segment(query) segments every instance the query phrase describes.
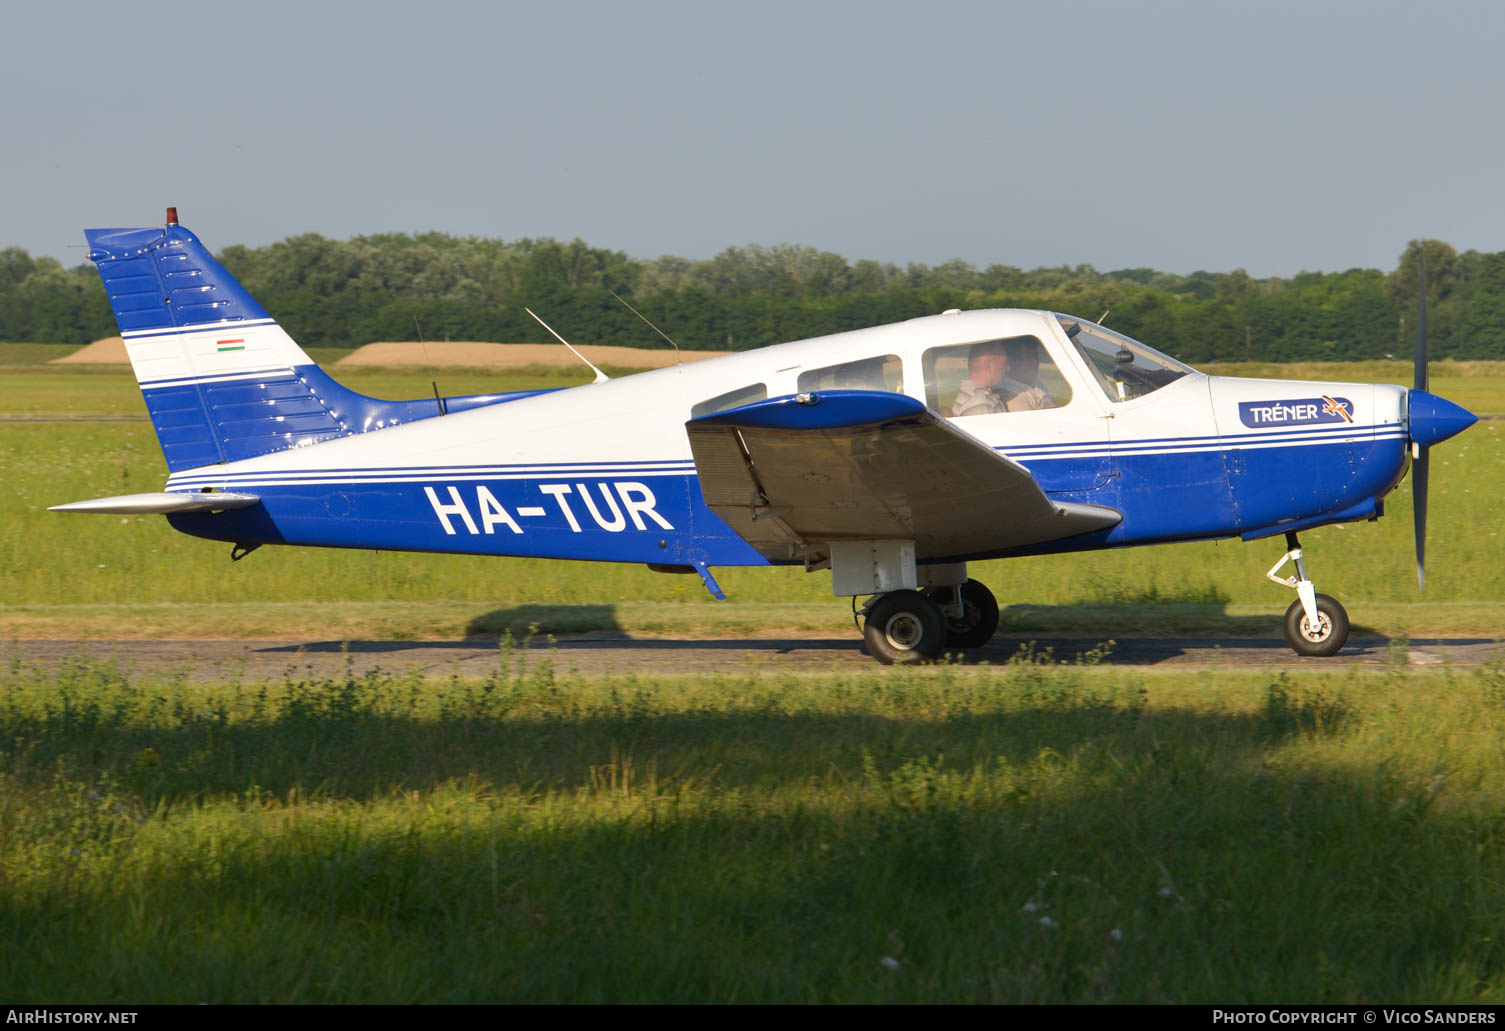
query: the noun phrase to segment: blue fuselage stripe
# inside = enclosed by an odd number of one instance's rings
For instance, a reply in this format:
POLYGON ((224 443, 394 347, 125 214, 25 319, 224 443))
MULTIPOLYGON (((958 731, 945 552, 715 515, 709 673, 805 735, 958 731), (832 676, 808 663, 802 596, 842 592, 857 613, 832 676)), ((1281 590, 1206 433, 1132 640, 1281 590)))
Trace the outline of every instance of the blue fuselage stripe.
MULTIPOLYGON (((273 471, 235 480, 232 487, 258 493, 263 504, 233 511, 172 516, 173 525, 191 534, 230 541, 679 564, 764 565, 769 563, 706 507, 692 465, 673 471, 602 462, 583 466, 535 466, 514 474, 431 469, 360 479, 329 469, 329 482, 292 481, 273 471)), ((1031 459, 1029 470, 1054 499, 1110 506, 1124 514, 1113 529, 1014 552, 1078 550, 1257 534, 1283 525, 1370 510, 1396 483, 1405 467, 1405 440, 1389 437, 1297 446, 1116 454, 1086 478, 1079 459, 1031 459)))

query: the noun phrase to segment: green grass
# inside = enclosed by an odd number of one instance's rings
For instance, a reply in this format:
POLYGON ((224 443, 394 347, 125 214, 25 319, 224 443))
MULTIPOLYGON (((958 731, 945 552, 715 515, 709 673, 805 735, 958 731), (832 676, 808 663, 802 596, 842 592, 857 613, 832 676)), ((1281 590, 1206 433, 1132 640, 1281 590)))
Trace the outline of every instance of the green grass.
MULTIPOLYGON (((144 402, 127 367, 108 365, 85 366, 13 365, 0 363, 0 417, 43 417, 62 418, 103 417, 147 419, 144 402)), ((395 399, 431 397, 434 381, 444 396, 493 393, 505 391, 567 387, 591 381, 588 369, 583 375, 571 369, 554 370, 543 366, 531 366, 503 373, 473 369, 395 370, 378 367, 338 371, 338 379, 346 386, 371 396, 395 399)))
POLYGON ((25 342, 0 342, 0 366, 30 366, 39 365, 70 354, 79 349, 76 345, 65 344, 25 342))
MULTIPOLYGON (((1400 634, 1391 666, 1295 674, 1155 671, 1035 664, 654 678, 580 676, 541 654, 499 649, 496 672, 479 682, 374 674, 318 680, 295 666, 277 683, 134 678, 107 665, 0 666, 0 997, 15 1003, 380 1002, 1505 1002, 1504 669, 1408 669, 1400 634)), ((453 637, 601 629, 665 636, 852 632, 848 602, 830 598, 828 576, 787 570, 718 570, 734 602, 711 603, 697 581, 619 565, 271 548, 231 566, 226 546, 175 535, 162 520, 47 514, 50 503, 161 488, 163 460, 145 422, 0 425, 0 637, 453 637)), ((1390 497, 1385 520, 1302 535, 1318 585, 1345 600, 1360 631, 1495 634, 1505 602, 1497 513, 1505 479, 1505 435, 1490 421, 1434 452, 1428 595, 1417 594, 1411 562, 1409 484, 1390 497)), ((1271 634, 1292 593, 1262 579, 1281 544, 1224 542, 976 564, 1003 604, 1006 632, 1271 634)), ((124 370, 15 366, 0 369, 5 414, 145 415, 124 370)), ((376 370, 341 377, 357 390, 413 397, 429 393, 425 374, 376 370)), ((1505 378, 1474 370, 1462 377, 1477 410, 1505 412, 1505 378)), ((437 372, 446 394, 518 389, 529 379, 437 372)), ((1390 369, 1293 371, 1294 375, 1407 382, 1390 369)))
POLYGON ((13 1002, 726 1002, 1494 1003, 1505 1001, 1505 864, 1504 672, 1357 668, 1315 675, 1147 673, 1038 665, 677 679, 587 678, 503 650, 489 679, 432 683, 382 675, 268 683, 133 682, 106 666, 71 666, 54 675, 14 667, 0 679, 0 996, 13 1002))
MULTIPOLYGON (((646 633, 648 624, 736 628, 788 623, 787 605, 806 606, 799 618, 818 626, 849 625, 849 604, 830 595, 829 574, 783 569, 718 570, 735 605, 762 606, 722 615, 694 577, 668 576, 624 565, 266 547, 232 566, 228 546, 177 535, 160 518, 60 515, 45 507, 82 498, 160 489, 165 473, 154 434, 146 422, 14 423, 0 425, 0 456, 7 490, 0 497, 0 634, 69 637, 113 624, 115 635, 221 636, 299 634, 326 612, 332 627, 400 636, 453 636, 489 613, 503 613, 493 624, 517 627, 517 612, 544 605, 557 629, 605 623, 646 633), (158 606, 124 618, 107 606, 158 606), (401 611, 412 605, 413 623, 404 633, 401 611), (218 633, 207 628, 217 614, 225 618, 218 633), (280 602, 315 603, 311 606, 274 608, 280 602), (286 623, 262 623, 280 610, 286 623)), ((1484 422, 1434 452, 1427 593, 1416 588, 1412 555, 1409 480, 1388 498, 1386 519, 1302 534, 1310 569, 1322 590, 1341 599, 1361 623, 1389 633, 1401 617, 1416 620, 1415 633, 1437 626, 1436 612, 1468 610, 1467 622, 1485 632, 1505 625, 1487 605, 1505 602, 1505 564, 1501 563, 1499 499, 1505 492, 1505 423, 1484 422)), ((1231 541, 977 563, 973 573, 992 587, 1020 630, 1035 630, 1054 618, 1067 630, 1174 632, 1183 616, 1215 633, 1266 625, 1290 603, 1291 593, 1263 580, 1282 547, 1278 541, 1231 541)), ((123 370, 17 367, 0 372, 11 412, 145 415, 139 393, 123 370)), ((422 396, 428 383, 418 374, 378 371, 345 377, 354 388, 400 396, 422 396)), ((527 380, 456 374, 442 384, 446 393, 516 389, 527 380)), ((1505 378, 1479 377, 1473 386, 1505 411, 1505 378)))

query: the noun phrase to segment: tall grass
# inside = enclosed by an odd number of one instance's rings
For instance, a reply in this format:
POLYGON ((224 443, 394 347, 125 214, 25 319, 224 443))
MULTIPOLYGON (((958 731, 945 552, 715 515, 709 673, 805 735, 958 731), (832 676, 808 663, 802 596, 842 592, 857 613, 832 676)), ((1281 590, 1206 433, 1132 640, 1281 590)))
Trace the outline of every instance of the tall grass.
POLYGON ((1158 675, 1020 661, 998 669, 865 670, 851 674, 648 680, 578 677, 504 649, 491 677, 433 684, 382 674, 207 686, 132 680, 106 666, 75 666, 54 677, 12 667, 0 687, 0 992, 12 1002, 636 1001, 1037 1002, 1500 1002, 1504 779, 1498 743, 1505 728, 1505 672, 1389 669, 1304 676, 1205 673, 1158 675))

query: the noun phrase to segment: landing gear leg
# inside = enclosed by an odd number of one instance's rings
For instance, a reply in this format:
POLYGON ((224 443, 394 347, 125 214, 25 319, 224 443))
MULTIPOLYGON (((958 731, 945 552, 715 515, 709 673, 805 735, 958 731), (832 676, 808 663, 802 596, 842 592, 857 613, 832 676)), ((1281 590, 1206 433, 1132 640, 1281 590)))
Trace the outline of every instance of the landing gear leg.
POLYGON ((999 620, 999 609, 995 598, 988 588, 976 580, 969 579, 961 585, 929 588, 925 593, 940 609, 945 619, 947 630, 945 646, 949 648, 966 649, 981 647, 989 642, 996 633, 999 620))
POLYGON ((865 608, 864 637, 869 653, 881 664, 917 664, 931 661, 939 656, 947 640, 946 621, 937 605, 919 591, 903 589, 876 596, 865 608))
POLYGON ((1287 641, 1299 655, 1324 657, 1336 654, 1345 644, 1349 634, 1349 621, 1345 610, 1333 597, 1317 593, 1305 569, 1302 550, 1296 532, 1287 532, 1286 537, 1288 552, 1266 573, 1269 580, 1296 589, 1298 598, 1287 610, 1284 620, 1284 631, 1287 641), (1297 577, 1281 577, 1276 574, 1288 561, 1295 562, 1297 577))

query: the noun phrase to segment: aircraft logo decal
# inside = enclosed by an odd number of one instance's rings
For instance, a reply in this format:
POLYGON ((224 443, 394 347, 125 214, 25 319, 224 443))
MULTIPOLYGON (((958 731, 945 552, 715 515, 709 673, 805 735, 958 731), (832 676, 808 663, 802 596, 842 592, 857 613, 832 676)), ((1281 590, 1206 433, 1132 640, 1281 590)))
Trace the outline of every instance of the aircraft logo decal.
POLYGON ((1351 402, 1340 400, 1324 395, 1322 399, 1325 403, 1322 410, 1324 414, 1335 414, 1341 417, 1345 422, 1353 423, 1353 417, 1349 408, 1351 402))
POLYGON ((1239 418, 1245 426, 1257 428, 1284 425, 1306 425, 1328 423, 1350 423, 1354 422, 1353 403, 1350 399, 1325 395, 1317 398, 1283 399, 1239 403, 1239 418))
POLYGON ((244 342, 243 338, 217 340, 217 349, 219 353, 245 350, 244 342))

